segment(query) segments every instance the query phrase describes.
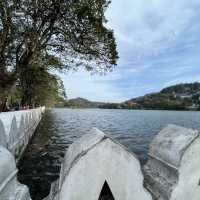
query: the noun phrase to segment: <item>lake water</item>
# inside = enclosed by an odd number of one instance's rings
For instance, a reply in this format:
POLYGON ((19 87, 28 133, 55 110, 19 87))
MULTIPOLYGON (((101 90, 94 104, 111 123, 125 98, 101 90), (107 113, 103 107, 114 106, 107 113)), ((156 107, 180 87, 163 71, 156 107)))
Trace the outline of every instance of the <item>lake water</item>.
POLYGON ((146 161, 148 148, 149 144, 154 136, 165 126, 168 124, 175 124, 190 128, 200 129, 200 112, 178 111, 152 111, 148 110, 144 111, 138 110, 114 110, 92 109, 53 109, 50 111, 46 111, 40 124, 36 131, 35 135, 28 146, 21 160, 18 165, 19 171, 19 180, 23 183, 29 186, 32 197, 33 200, 40 200, 48 194, 49 192, 51 182, 58 178, 60 169, 60 164, 64 155, 66 150, 73 141, 80 137, 93 127, 96 127, 112 137, 127 147, 138 156, 138 157, 143 165, 146 161))

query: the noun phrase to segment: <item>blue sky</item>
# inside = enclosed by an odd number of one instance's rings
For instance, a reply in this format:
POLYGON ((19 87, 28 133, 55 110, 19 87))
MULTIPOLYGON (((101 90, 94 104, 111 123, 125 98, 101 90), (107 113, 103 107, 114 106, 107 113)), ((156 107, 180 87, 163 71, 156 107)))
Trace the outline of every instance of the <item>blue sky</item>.
POLYGON ((113 72, 109 73, 105 76, 93 75, 92 76, 88 73, 81 70, 78 72, 69 72, 66 74, 62 74, 67 94, 69 98, 81 97, 97 101, 118 102, 149 93, 158 91, 164 87, 178 83, 200 81, 200 0, 121 0, 113 0, 106 14, 107 18, 110 22, 106 25, 114 30, 117 41, 118 49, 120 58, 116 67, 113 72))

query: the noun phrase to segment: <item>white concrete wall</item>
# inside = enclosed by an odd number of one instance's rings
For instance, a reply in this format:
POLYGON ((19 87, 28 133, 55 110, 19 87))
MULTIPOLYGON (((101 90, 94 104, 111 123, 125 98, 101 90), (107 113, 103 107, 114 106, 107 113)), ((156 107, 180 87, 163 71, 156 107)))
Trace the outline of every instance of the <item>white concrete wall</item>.
POLYGON ((98 200, 103 184, 107 182, 111 190, 115 200, 151 200, 200 200, 200 136, 198 131, 174 125, 168 125, 155 137, 150 146, 149 153, 149 159, 143 170, 144 174, 144 188, 143 185, 143 175, 140 164, 135 155, 131 153, 121 145, 105 135, 97 129, 94 129, 71 145, 66 153, 61 169, 60 175, 60 179, 52 184, 50 195, 44 200, 98 200))
POLYGON ((94 129, 70 146, 66 154, 62 167, 59 184, 57 189, 51 189, 59 193, 54 193, 54 197, 49 197, 49 199, 58 200, 98 200, 103 186, 106 180, 108 184, 115 200, 152 200, 151 195, 143 188, 143 176, 139 161, 135 155, 131 153, 123 146, 105 135, 97 129, 94 129))
POLYGON ((16 158, 18 160, 20 156, 28 143, 34 132, 41 119, 42 113, 43 113, 45 109, 44 107, 34 109, 21 111, 10 112, 0 113, 0 145, 1 145, 7 148, 16 158))
POLYGON ((173 125, 169 125, 165 128, 155 137, 150 146, 149 155, 149 159, 147 163, 144 168, 145 176, 145 184, 148 189, 156 200, 200 200, 200 140, 199 131, 173 125))
POLYGON ((6 148, 7 148, 7 140, 5 132, 5 128, 3 123, 0 119, 0 145, 1 145, 6 148))
POLYGON ((200 137, 198 137, 186 150, 182 158, 179 169, 179 180, 177 184, 174 188, 172 192, 171 199, 169 200, 199 200, 200 198, 200 137))
POLYGON ((1 146, 0 147, 0 200, 31 200, 28 188, 24 185, 20 184, 17 180, 17 170, 14 156, 5 148, 1 146))
POLYGON ((17 180, 17 170, 15 162, 15 157, 17 161, 23 152, 34 132, 36 128, 40 121, 42 114, 46 108, 43 107, 29 110, 12 112, 0 113, 0 200, 31 200, 28 188, 24 185, 20 184, 17 180))

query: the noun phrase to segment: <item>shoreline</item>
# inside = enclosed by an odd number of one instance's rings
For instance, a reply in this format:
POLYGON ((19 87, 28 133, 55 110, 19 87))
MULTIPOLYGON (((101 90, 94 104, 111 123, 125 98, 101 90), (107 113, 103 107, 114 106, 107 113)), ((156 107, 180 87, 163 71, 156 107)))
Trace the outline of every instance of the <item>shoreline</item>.
POLYGON ((146 109, 148 108, 144 109, 145 108, 141 109, 136 109, 120 108, 101 108, 95 107, 97 108, 85 107, 54 107, 52 108, 59 109, 91 109, 106 110, 129 110, 144 111, 192 111, 196 112, 200 111, 200 110, 186 109, 146 109))

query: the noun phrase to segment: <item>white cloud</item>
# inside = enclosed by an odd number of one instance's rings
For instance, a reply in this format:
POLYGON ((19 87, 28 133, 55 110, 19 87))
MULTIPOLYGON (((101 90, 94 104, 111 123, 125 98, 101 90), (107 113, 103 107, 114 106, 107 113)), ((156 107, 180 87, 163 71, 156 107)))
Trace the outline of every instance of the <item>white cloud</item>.
POLYGON ((163 87, 167 87, 173 85, 183 83, 189 83, 196 82, 200 82, 200 75, 194 75, 192 76, 186 76, 177 78, 169 81, 164 84, 163 87))
POLYGON ((119 102, 125 99, 125 97, 118 91, 116 87, 111 84, 110 85, 107 81, 117 80, 119 75, 115 75, 117 76, 111 74, 107 76, 102 77, 104 76, 90 75, 90 74, 86 72, 81 71, 79 72, 73 73, 69 73, 65 75, 62 75, 64 82, 68 97, 71 98, 81 97, 86 98, 90 100, 96 101, 113 102, 119 102))
POLYGON ((191 22, 191 20, 196 14, 195 7, 200 5, 200 1, 176 0, 177 1, 171 0, 133 0, 113 0, 110 8, 107 13, 109 20, 109 25, 115 30, 117 39, 118 39, 119 46, 126 47, 125 49, 120 49, 121 53, 125 53, 130 50, 141 55, 148 54, 156 54, 170 46, 173 45, 174 41, 182 34, 191 22))
POLYGON ((97 75, 91 76, 87 73, 82 71, 76 73, 72 73, 62 76, 67 89, 67 93, 70 98, 81 96, 92 100, 107 101, 119 101, 127 99, 150 92, 157 91, 163 87, 180 82, 200 80, 196 74, 200 73, 199 67, 200 63, 199 55, 200 49, 200 26, 199 22, 200 14, 199 10, 200 4, 199 0, 113 0, 106 13, 109 21, 108 26, 114 30, 117 40, 120 59, 118 65, 114 71, 103 77, 97 75))

